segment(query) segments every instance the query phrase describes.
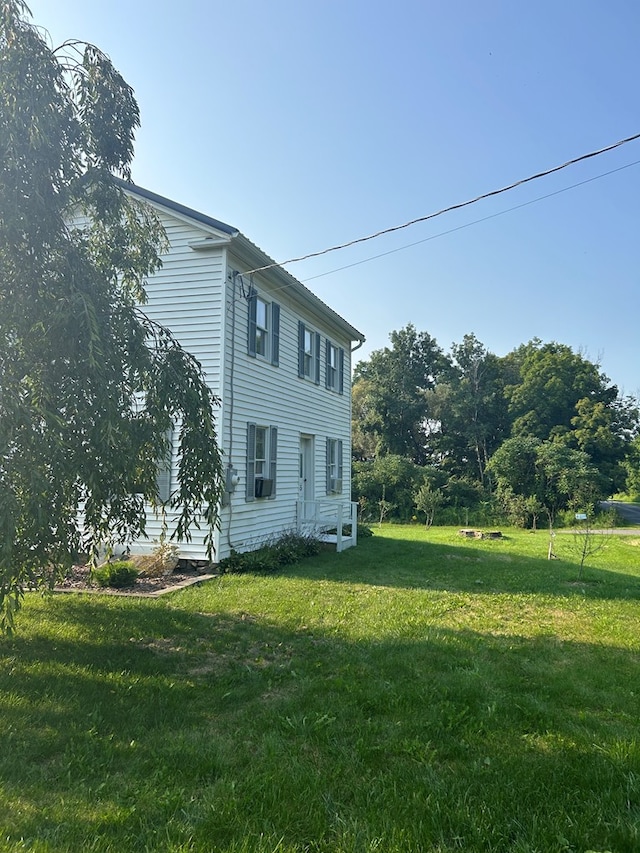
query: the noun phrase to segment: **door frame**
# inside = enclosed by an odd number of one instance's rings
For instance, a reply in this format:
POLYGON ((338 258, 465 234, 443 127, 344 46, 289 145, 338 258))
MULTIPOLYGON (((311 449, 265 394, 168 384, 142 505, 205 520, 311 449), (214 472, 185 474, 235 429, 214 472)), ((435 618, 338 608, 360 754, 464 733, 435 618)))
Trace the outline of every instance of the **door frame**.
POLYGON ((313 435, 300 433, 299 456, 299 500, 306 501, 310 501, 314 500, 315 494, 315 478, 314 454, 315 438, 313 435))

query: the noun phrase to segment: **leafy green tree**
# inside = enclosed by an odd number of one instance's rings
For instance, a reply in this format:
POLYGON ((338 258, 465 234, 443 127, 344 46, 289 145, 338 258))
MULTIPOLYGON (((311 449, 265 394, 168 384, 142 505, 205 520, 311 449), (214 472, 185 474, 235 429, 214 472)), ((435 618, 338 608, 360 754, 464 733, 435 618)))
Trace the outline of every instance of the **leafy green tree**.
POLYGON ((370 381, 361 378, 352 388, 352 455, 354 460, 364 461, 374 459, 377 453, 378 441, 375 432, 368 428, 373 416, 371 409, 372 390, 370 381))
POLYGON ((497 482, 498 492, 505 506, 515 513, 526 510, 532 514, 542 508, 547 515, 549 526, 553 527, 557 514, 587 493, 602 494, 602 479, 586 453, 571 448, 560 442, 542 441, 532 436, 517 436, 506 440, 494 454, 488 466, 497 482), (527 499, 519 502, 517 498, 527 499))
POLYGON ((577 403, 584 398, 610 406, 618 396, 617 388, 608 384, 608 379, 599 370, 597 366, 573 351, 569 346, 552 342, 543 345, 536 341, 521 349, 519 382, 506 388, 510 411, 514 418, 513 435, 532 435, 544 441, 561 436, 571 430, 577 403))
POLYGON ((604 497, 602 478, 586 453, 572 449, 555 442, 542 442, 537 452, 538 492, 536 496, 547 515, 550 528, 554 525, 558 512, 576 502, 583 503, 587 495, 604 497))
POLYGON ((425 480, 425 470, 414 463, 408 458, 396 455, 379 456, 373 460, 353 463, 352 492, 352 499, 360 504, 364 520, 377 518, 380 501, 384 500, 389 506, 387 511, 390 516, 401 520, 408 520, 413 513, 415 491, 425 480))
POLYGON ((586 397, 578 401, 575 408, 577 414, 571 419, 572 431, 569 435, 569 444, 587 453, 593 463, 598 469, 606 483, 606 492, 607 496, 625 488, 626 476, 624 461, 631 449, 631 436, 638 414, 631 401, 617 400, 609 404, 586 397))
POLYGON ((446 470, 459 476, 476 479, 484 485, 486 468, 489 457, 509 433, 511 425, 504 393, 504 376, 501 365, 501 360, 487 350, 483 344, 472 334, 466 334, 460 344, 453 344, 451 350, 450 370, 432 393, 432 407, 440 426, 435 442, 440 453, 441 463, 446 470))
POLYGON ((433 388, 441 372, 446 366, 446 359, 436 341, 426 332, 418 332, 411 323, 404 328, 390 334, 391 346, 372 352, 368 360, 359 363, 354 370, 354 393, 363 401, 357 430, 375 437, 376 455, 390 454, 408 457, 421 466, 430 459, 429 438, 434 426, 428 407, 426 392, 433 388), (365 382, 364 393, 360 395, 359 384, 365 382))
POLYGON ((416 508, 425 515, 425 527, 431 527, 433 523, 436 511, 444 502, 444 496, 441 489, 433 489, 427 482, 423 483, 415 494, 414 499, 416 508))
POLYGON ((504 486, 498 489, 498 502, 508 519, 514 526, 523 528, 531 527, 533 531, 537 531, 537 521, 540 514, 544 509, 539 500, 535 495, 525 496, 521 494, 516 494, 510 486, 504 486))
POLYGON ((444 487, 444 492, 446 500, 446 505, 457 509, 462 508, 470 509, 476 506, 484 497, 484 493, 480 484, 477 480, 461 477, 453 476, 448 478, 444 487))
POLYGON ((180 424, 178 486, 170 505, 180 507, 175 535, 184 539, 198 518, 208 527, 210 543, 223 481, 214 420, 215 400, 196 361, 187 354, 167 330, 151 322, 142 311, 145 278, 160 266, 159 254, 165 245, 161 226, 147 208, 130 201, 116 177, 128 180, 139 114, 133 92, 99 49, 70 43, 54 51, 30 20, 22 0, 0 0, 0 419, 0 610, 3 627, 9 628, 25 587, 51 584, 77 551, 112 538, 125 539, 144 533, 144 500, 158 504, 157 473, 168 452, 168 430, 174 422, 180 424), (78 507, 83 507, 84 528, 78 522, 78 507))
POLYGON ((601 488, 606 496, 624 487, 625 477, 624 461, 629 451, 630 442, 638 423, 637 400, 619 397, 617 387, 592 363, 565 345, 554 343, 543 344, 536 340, 514 352, 511 365, 519 365, 520 381, 506 387, 505 391, 514 420, 512 432, 514 436, 532 435, 541 440, 562 443, 571 448, 585 452, 601 474, 602 479, 601 488))
POLYGON ((512 493, 524 496, 534 495, 538 494, 538 474, 536 466, 538 452, 541 444, 540 440, 532 436, 523 435, 510 438, 504 441, 500 447, 495 451, 488 464, 488 468, 497 482, 499 488, 510 489, 512 493))

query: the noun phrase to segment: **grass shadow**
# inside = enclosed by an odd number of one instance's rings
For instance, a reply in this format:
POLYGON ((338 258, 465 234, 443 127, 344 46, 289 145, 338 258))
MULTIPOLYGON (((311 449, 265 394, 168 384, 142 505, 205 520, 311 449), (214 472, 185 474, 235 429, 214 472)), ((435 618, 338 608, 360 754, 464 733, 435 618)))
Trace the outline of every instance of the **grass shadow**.
POLYGON ((0 652, 0 722, 6 747, 0 758, 0 822, 5 849, 76 850, 284 851, 467 850, 500 852, 557 848, 562 835, 565 849, 612 849, 624 853, 638 849, 640 747, 635 728, 637 704, 627 685, 640 683, 637 653, 551 637, 524 638, 421 625, 413 639, 382 637, 354 641, 314 626, 293 630, 250 612, 192 612, 163 603, 63 597, 44 603, 28 602, 23 634, 3 642, 0 652))
MULTIPOLYGON (((448 533, 412 530, 412 538, 406 538, 406 528, 399 528, 395 536, 393 527, 387 526, 383 534, 360 540, 356 549, 350 549, 338 555, 325 553, 318 558, 284 569, 282 573, 286 576, 302 575, 311 578, 395 587, 441 590, 450 592, 545 593, 569 597, 577 595, 597 599, 640 599, 640 548, 636 548, 626 559, 635 561, 621 570, 615 567, 615 559, 609 560, 606 569, 586 565, 580 578, 579 556, 571 558, 570 541, 556 541, 555 549, 564 557, 560 559, 547 559, 549 537, 545 532, 509 534, 498 540, 461 540, 455 532, 448 533), (527 548, 535 553, 523 553, 522 542, 528 539, 527 548)), ((631 548, 630 541, 620 537, 619 547, 631 548)))

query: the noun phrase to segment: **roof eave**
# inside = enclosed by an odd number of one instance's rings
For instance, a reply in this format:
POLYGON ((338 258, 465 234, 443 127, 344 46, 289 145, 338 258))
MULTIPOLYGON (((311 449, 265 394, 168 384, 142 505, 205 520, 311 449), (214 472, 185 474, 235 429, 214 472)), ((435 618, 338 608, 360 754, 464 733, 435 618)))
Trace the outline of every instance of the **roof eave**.
POLYGON ((260 273, 263 277, 275 279, 286 286, 291 294, 315 313, 323 315, 329 315, 333 323, 349 336, 350 340, 363 344, 366 340, 364 335, 318 297, 308 288, 277 263, 243 234, 239 231, 232 241, 232 249, 252 268, 270 267, 260 273))
POLYGON ((134 194, 154 204, 164 208, 183 217, 187 218, 227 236, 232 238, 240 233, 237 228, 221 221, 208 216, 200 212, 130 182, 125 181, 114 176, 115 182, 125 190, 134 194))
POLYGON ((249 268, 271 267, 262 273, 265 277, 275 279, 289 288, 294 297, 307 306, 316 314, 328 316, 334 324, 352 340, 361 345, 365 342, 365 336, 319 298, 310 290, 271 258, 234 227, 137 185, 114 176, 114 180, 125 190, 153 204, 206 227, 227 238, 219 241, 205 238, 189 245, 195 250, 214 248, 223 243, 231 242, 235 251, 248 263, 249 268))

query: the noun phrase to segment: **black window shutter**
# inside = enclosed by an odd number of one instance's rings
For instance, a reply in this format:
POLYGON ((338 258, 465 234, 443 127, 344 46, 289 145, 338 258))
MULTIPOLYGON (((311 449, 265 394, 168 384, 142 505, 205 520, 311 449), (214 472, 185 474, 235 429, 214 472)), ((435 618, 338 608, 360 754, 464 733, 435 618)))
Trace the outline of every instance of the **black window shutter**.
POLYGON ((255 501, 255 453, 256 427, 256 423, 247 423, 247 451, 246 474, 246 501, 255 501))
POLYGON ((300 378, 304 378, 304 362, 305 350, 304 352, 305 344, 305 327, 301 320, 298 323, 298 375, 300 378))
POLYGON ((320 358, 321 338, 320 333, 315 333, 315 384, 320 384, 320 358))
POLYGON ((331 343, 328 337, 325 341, 325 386, 328 390, 331 386, 331 369, 330 365, 331 353, 331 343))
POLYGON ((343 466, 343 444, 342 440, 337 440, 337 477, 340 483, 340 487, 339 491, 342 492, 343 466))
POLYGON ((345 354, 344 349, 340 348, 339 350, 338 367, 338 390, 340 394, 344 394, 344 368, 345 354))
POLYGON ((248 300, 248 352, 249 356, 256 357, 256 328, 257 306, 257 294, 252 292, 248 300))
POLYGON ((280 306, 273 301, 271 307, 272 319, 272 334, 271 357, 271 363, 275 366, 279 366, 279 355, 280 333, 280 306))
POLYGON ((275 499, 276 495, 276 481, 277 459, 277 437, 278 431, 277 427, 272 425, 270 428, 269 445, 269 476, 272 481, 272 491, 269 499, 275 499))

